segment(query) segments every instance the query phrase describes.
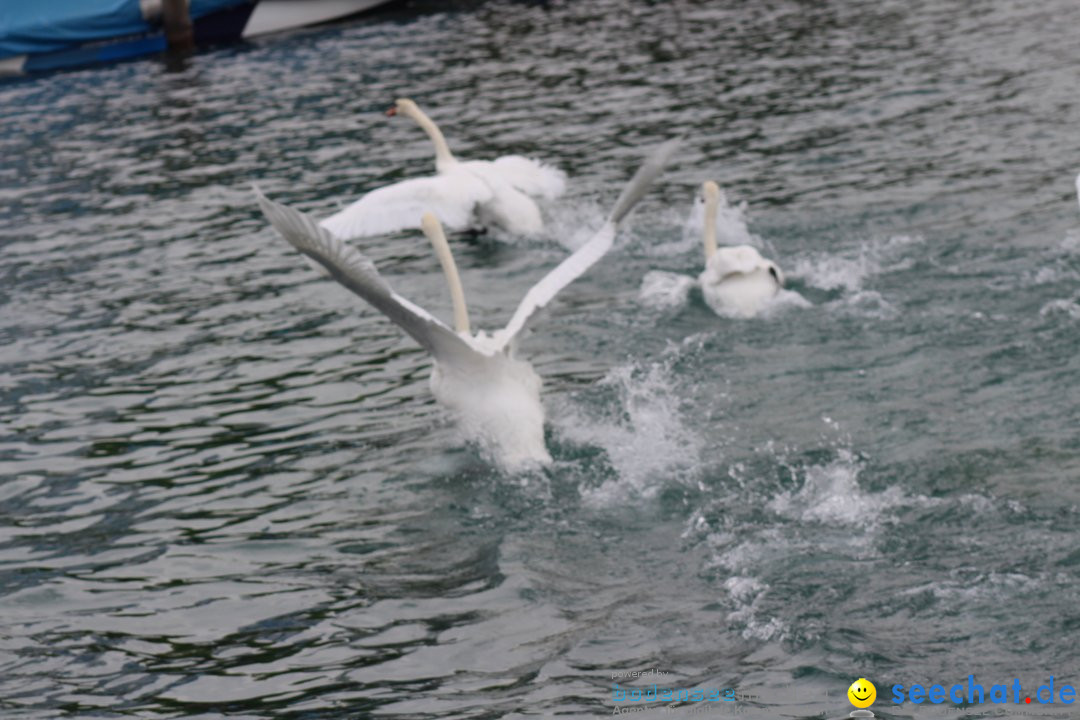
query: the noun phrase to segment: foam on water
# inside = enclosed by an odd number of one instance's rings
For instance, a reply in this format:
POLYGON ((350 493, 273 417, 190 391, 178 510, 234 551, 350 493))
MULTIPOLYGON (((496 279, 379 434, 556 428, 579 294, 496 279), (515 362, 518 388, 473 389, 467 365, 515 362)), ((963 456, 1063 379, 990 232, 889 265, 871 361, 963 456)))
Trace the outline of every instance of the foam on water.
POLYGON ((640 303, 645 307, 661 311, 673 310, 683 307, 686 303, 690 293, 697 283, 695 278, 682 274, 657 270, 646 272, 642 280, 638 298, 640 303))
POLYGON ((828 291, 841 291, 853 294, 863 289, 867 281, 881 274, 906 269, 914 265, 911 248, 924 244, 924 239, 918 236, 900 235, 884 239, 864 242, 842 254, 813 253, 808 257, 797 258, 788 275, 799 278, 812 287, 828 291))
POLYGON ((544 237, 570 251, 576 250, 589 240, 605 221, 607 212, 597 200, 572 197, 572 190, 568 196, 544 203, 542 207, 545 222, 544 237))
MULTIPOLYGON (((725 192, 722 188, 717 209, 717 241, 719 245, 749 245, 762 248, 762 241, 751 233, 748 226, 748 204, 745 200, 735 205, 729 201, 725 192)), ((684 227, 684 238, 691 238, 700 245, 704 230, 704 200, 698 192, 684 227)))
POLYGON ((869 493, 861 489, 858 478, 863 463, 850 451, 841 449, 836 459, 824 465, 816 465, 806 468, 803 485, 796 491, 790 491, 779 494, 766 505, 769 509, 783 516, 803 522, 834 523, 844 525, 871 528, 879 524, 887 511, 911 501, 898 487, 891 487, 880 493, 869 493))
POLYGON ((811 641, 820 631, 805 618, 814 616, 815 610, 793 605, 788 594, 801 582, 788 574, 799 567, 794 558, 815 557, 821 563, 853 563, 881 562, 884 553, 880 545, 901 521, 902 513, 911 508, 931 508, 947 502, 913 493, 896 484, 880 490, 867 490, 863 477, 870 462, 851 449, 851 439, 834 420, 824 417, 823 447, 810 449, 778 448, 770 443, 750 451, 748 458, 730 463, 726 477, 714 480, 699 508, 687 520, 683 537, 688 544, 700 544, 708 552, 702 570, 715 576, 721 589, 717 602, 726 612, 725 619, 745 641, 811 641), (815 457, 824 450, 830 457, 808 461, 796 459, 810 452, 815 457))
MULTIPOLYGON (((910 9, 863 4, 852 13, 810 2, 757 13, 700 2, 680 10, 688 28, 724 27, 723 34, 680 31, 669 4, 598 3, 432 4, 193 57, 177 70, 153 60, 18 82, 0 90, 9 235, 2 269, 1 463, 22 481, 3 487, 0 594, 14 610, 0 628, 0 694, 20 717, 149 715, 349 718, 612 714, 603 678, 613 669, 659 667, 681 681, 758 691, 748 717, 845 715, 843 697, 817 700, 863 674, 907 682, 960 671, 1001 678, 1024 669, 1075 677, 1080 522, 1075 411, 1080 232, 1070 184, 1080 106, 1070 99, 1080 4, 989 3, 977 17, 955 2, 910 9), (431 107, 464 157, 534 154, 569 171, 568 195, 543 206, 548 233, 514 247, 475 243, 460 254, 478 321, 504 321, 527 287, 598 228, 644 147, 682 131, 688 142, 602 261, 552 303, 528 345, 547 382, 548 438, 557 462, 535 476, 505 476, 464 448, 428 391, 429 358, 383 318, 310 274, 258 218, 247 187, 253 177, 279 199, 321 213, 379 183, 431 174, 431 147, 415 127, 383 118, 384 99, 405 91, 431 107), (723 242, 778 243, 775 260, 814 307, 745 323, 714 318, 699 302, 675 319, 646 310, 634 297, 650 269, 696 277, 702 267, 701 220, 685 220, 709 168, 752 201, 721 217, 723 242), (664 339, 697 333, 697 343, 663 354, 664 339), (819 429, 822 412, 852 432, 819 429), (1022 125, 1022 142, 1001 142, 1022 125)), ((446 317, 446 286, 421 237, 405 234, 365 244, 394 287, 446 317)))
POLYGON ((726 617, 728 622, 741 628, 740 634, 743 639, 764 641, 784 639, 789 633, 789 624, 774 616, 761 617, 763 600, 771 587, 752 577, 732 576, 725 581, 723 586, 733 607, 726 617))
POLYGON ((815 306, 797 291, 783 288, 777 294, 766 308, 764 313, 765 317, 788 308, 811 308, 815 306))
POLYGON ((832 308, 853 315, 878 319, 888 319, 900 315, 900 310, 886 299, 882 293, 874 290, 862 290, 846 296, 828 306, 832 308))
POLYGON ((708 536, 706 544, 717 550, 707 567, 713 572, 727 576, 720 585, 722 592, 718 600, 726 610, 725 620, 746 640, 783 640, 790 635, 790 624, 769 607, 772 586, 760 577, 761 569, 769 564, 770 557, 777 548, 787 548, 787 541, 774 529, 767 529, 753 534, 753 538, 741 538, 732 533, 718 533, 708 536))
POLYGON ((1039 314, 1042 317, 1058 315, 1064 315, 1072 319, 1080 319, 1080 303, 1075 299, 1056 299, 1047 303, 1040 309, 1039 314))
POLYGON ((590 402, 593 392, 569 399, 552 415, 557 432, 573 442, 597 446, 603 449, 617 476, 606 480, 599 487, 583 490, 584 501, 598 506, 628 490, 649 498, 672 480, 681 478, 698 466, 703 442, 686 421, 680 406, 680 393, 668 362, 655 363, 626 365, 613 369, 597 384, 596 391, 604 396, 602 403, 590 402))
POLYGON ((1005 596, 1037 589, 1042 583, 1037 579, 1018 573, 1008 573, 991 572, 987 573, 975 573, 971 578, 938 580, 902 590, 900 594, 904 596, 913 596, 928 592, 939 600, 945 601, 948 605, 960 607, 978 600, 998 600, 1005 596))
POLYGON ((1060 244, 1061 249, 1065 252, 1072 253, 1080 252, 1080 230, 1070 230, 1060 244))

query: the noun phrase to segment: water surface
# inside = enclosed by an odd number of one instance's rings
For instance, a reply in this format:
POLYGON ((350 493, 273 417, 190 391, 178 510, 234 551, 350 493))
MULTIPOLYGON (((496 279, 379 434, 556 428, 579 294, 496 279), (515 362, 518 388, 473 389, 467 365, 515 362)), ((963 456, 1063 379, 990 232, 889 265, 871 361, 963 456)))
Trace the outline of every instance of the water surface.
MULTIPOLYGON (((1080 521, 1080 224, 1073 180, 1080 167, 1080 108, 1075 90, 1080 9, 1070 2, 625 3, 600 0, 554 4, 488 3, 406 7, 351 22, 197 54, 175 70, 153 59, 0 85, 0 710, 8 717, 428 718, 611 715, 613 674, 656 669, 669 687, 738 688, 742 713, 761 718, 847 715, 846 686, 862 675, 878 684, 878 716, 936 718, 940 706, 892 706, 888 687, 917 683, 1078 681, 1080 521), (402 94, 426 107, 463 158, 528 153, 558 164, 573 178, 568 196, 546 207, 549 235, 536 243, 465 237, 453 241, 477 326, 501 326, 525 289, 598 224, 645 148, 681 132, 687 139, 672 169, 633 217, 612 254, 554 302, 520 349, 544 378, 553 466, 541 474, 503 476, 462 439, 428 392, 429 358, 388 322, 312 272, 261 219, 248 188, 256 181, 270 196, 322 216, 377 185, 431 171, 431 148, 417 127, 381 112, 402 94), (758 322, 716 318, 697 294, 677 309, 656 309, 638 290, 649 269, 696 275, 701 257, 691 210, 700 181, 712 178, 746 208, 747 232, 778 261, 810 308, 784 307, 758 322)), ((449 318, 449 298, 426 241, 406 233, 363 245, 401 294, 449 318)))

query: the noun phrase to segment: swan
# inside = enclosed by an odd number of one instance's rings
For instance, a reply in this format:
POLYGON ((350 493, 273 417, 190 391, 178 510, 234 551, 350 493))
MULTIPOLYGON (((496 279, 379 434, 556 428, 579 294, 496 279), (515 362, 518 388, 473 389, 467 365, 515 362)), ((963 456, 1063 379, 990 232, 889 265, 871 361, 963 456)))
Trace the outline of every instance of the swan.
MULTIPOLYGON (((643 278, 639 293, 642 303, 659 310, 669 310, 685 305, 693 287, 700 287, 705 301, 714 312, 723 316, 752 317, 765 308, 780 293, 784 283, 784 276, 776 264, 762 257, 754 247, 747 244, 717 247, 717 222, 722 193, 715 182, 709 181, 703 184, 704 206, 704 242, 705 270, 696 278, 672 272, 654 270, 648 272, 643 278)), ((788 293, 787 301, 794 304, 805 305, 805 301, 795 293, 788 293)), ((738 228, 746 235, 745 227, 740 218, 738 228)))
POLYGON ((716 238, 717 210, 722 196, 718 185, 712 181, 706 181, 702 188, 705 201, 704 230, 703 237, 704 245, 705 267, 698 280, 706 303, 718 314, 751 317, 763 310, 776 296, 784 286, 784 276, 777 265, 761 256, 757 249, 749 245, 726 246, 718 248, 716 238))
POLYGON ((441 264, 451 294, 453 329, 393 291, 368 258, 301 212, 267 199, 256 187, 255 194, 261 210, 277 231, 304 255, 321 266, 328 275, 378 309, 434 357, 430 383, 434 397, 458 417, 467 435, 480 443, 503 469, 514 472, 551 463, 543 433, 544 410, 540 400, 541 378, 527 361, 514 357, 515 340, 535 312, 549 303, 555 295, 599 260, 613 245, 617 226, 641 198, 677 148, 677 139, 661 145, 647 158, 620 195, 606 221, 587 242, 561 262, 526 293, 505 327, 490 334, 472 331, 461 282, 441 224, 434 212, 423 212, 420 223, 441 264))
POLYGON ((539 208, 532 198, 553 199, 564 193, 566 178, 560 170, 519 155, 504 156, 492 161, 461 161, 454 157, 440 129, 412 100, 401 98, 386 113, 390 116, 400 115, 413 119, 427 134, 434 145, 436 175, 402 181, 373 191, 321 222, 321 226, 342 239, 385 234, 407 229, 419 229, 419 220, 425 210, 434 213, 443 225, 454 230, 465 230, 476 225, 495 225, 514 234, 533 236, 544 230, 539 208))

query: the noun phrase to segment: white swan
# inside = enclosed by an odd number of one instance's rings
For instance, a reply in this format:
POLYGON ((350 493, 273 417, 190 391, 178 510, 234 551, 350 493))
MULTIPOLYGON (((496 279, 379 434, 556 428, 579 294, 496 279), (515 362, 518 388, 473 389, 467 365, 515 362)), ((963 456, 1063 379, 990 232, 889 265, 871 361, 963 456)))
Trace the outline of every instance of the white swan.
POLYGON ((775 263, 762 257, 754 247, 747 245, 717 247, 716 232, 717 211, 721 195, 719 187, 712 180, 703 183, 703 194, 705 199, 704 240, 705 269, 699 276, 698 281, 707 304, 718 314, 752 317, 757 314, 775 298, 785 283, 783 274, 775 263))
POLYGON ((435 148, 436 176, 407 180, 374 190, 319 224, 342 239, 383 234, 419 227, 419 218, 427 211, 434 213, 445 226, 457 231, 492 224, 515 234, 535 235, 542 231, 543 223, 539 208, 532 198, 552 199, 562 194, 565 188, 565 175, 557 169, 518 155, 503 156, 493 161, 460 161, 454 157, 440 129, 413 101, 399 98, 386 114, 410 117, 427 133, 435 148))
POLYGON ((269 200, 256 188, 255 193, 263 213, 282 236, 339 282, 391 319, 435 358, 430 384, 435 398, 458 415, 467 433, 478 442, 507 470, 515 471, 551 462, 543 437, 544 410, 540 400, 541 380, 528 362, 513 357, 514 341, 529 319, 561 290, 599 260, 612 246, 618 224, 647 191, 677 147, 677 140, 663 144, 645 162, 621 194, 606 222, 586 243, 560 263, 527 292, 505 328, 492 334, 471 332, 463 290, 442 227, 433 213, 423 213, 421 227, 432 243, 447 278, 454 310, 454 330, 394 292, 378 273, 372 261, 300 212, 269 200))

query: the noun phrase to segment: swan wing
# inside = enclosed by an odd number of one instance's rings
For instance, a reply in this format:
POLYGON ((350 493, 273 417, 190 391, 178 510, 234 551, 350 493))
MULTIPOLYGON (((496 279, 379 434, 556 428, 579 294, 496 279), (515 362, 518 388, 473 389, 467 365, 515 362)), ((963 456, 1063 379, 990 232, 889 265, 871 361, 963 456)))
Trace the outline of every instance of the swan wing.
POLYGON ((490 199, 478 204, 477 212, 482 222, 490 222, 512 233, 530 236, 539 234, 543 229, 543 222, 540 210, 535 201, 508 181, 491 161, 466 161, 458 164, 456 170, 463 174, 469 174, 473 179, 486 185, 491 193, 490 199))
POLYGON ((565 193, 566 181, 566 174, 557 168, 533 159, 518 155, 509 155, 497 158, 490 164, 506 181, 518 190, 530 196, 545 199, 554 199, 565 193))
POLYGON ((768 263, 754 247, 747 245, 740 245, 736 246, 721 246, 709 259, 706 264, 706 272, 710 273, 715 277, 715 281, 719 281, 732 274, 750 274, 757 270, 768 268, 768 263))
POLYGON ((650 155, 638 170, 620 195, 609 218, 591 238, 546 275, 526 293, 509 322, 499 336, 503 347, 510 343, 521 330, 531 316, 554 298, 556 294, 585 272, 609 251, 613 244, 618 224, 644 195, 650 186, 660 174, 678 146, 679 140, 672 140, 663 144, 650 155))
POLYGON ((371 191, 347 207, 318 223, 337 237, 346 239, 387 234, 407 229, 419 229, 421 216, 428 211, 433 212, 445 226, 454 230, 467 229, 471 223, 476 205, 491 199, 492 193, 485 183, 465 173, 449 173, 407 180, 371 191))
POLYGON ((499 339, 503 347, 510 343, 523 328, 530 317, 537 311, 545 306, 564 288, 585 272, 611 248, 615 237, 616 225, 608 220, 588 241, 547 274, 526 293, 508 324, 500 334, 499 339))
POLYGON ((266 198, 258 188, 253 188, 260 208, 272 225, 285 239, 308 258, 322 266, 333 279, 365 300, 400 327, 438 360, 459 363, 486 358, 464 339, 432 315, 395 293, 380 275, 371 260, 316 223, 310 216, 294 209, 266 198))
POLYGON ((481 222, 490 223, 518 235, 536 235, 543 232, 543 218, 535 201, 526 194, 512 185, 488 161, 463 162, 458 167, 460 174, 467 174, 475 180, 483 183, 491 193, 490 199, 476 205, 476 215, 481 222))

